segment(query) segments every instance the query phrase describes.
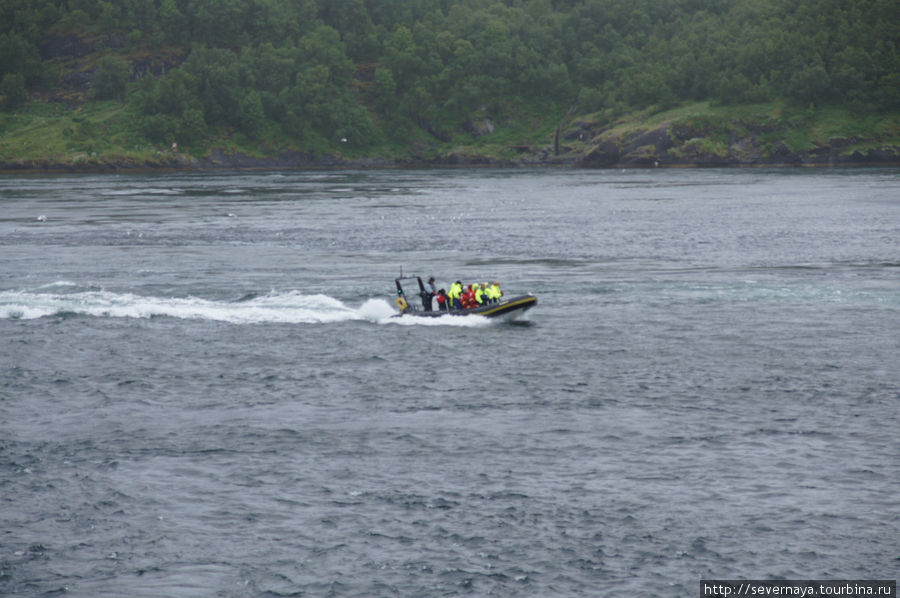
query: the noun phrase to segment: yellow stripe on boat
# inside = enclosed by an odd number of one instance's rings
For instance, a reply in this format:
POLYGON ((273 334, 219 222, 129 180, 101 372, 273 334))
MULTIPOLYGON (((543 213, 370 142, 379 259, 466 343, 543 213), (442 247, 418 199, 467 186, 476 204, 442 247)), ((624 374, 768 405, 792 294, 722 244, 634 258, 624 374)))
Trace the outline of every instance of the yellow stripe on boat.
POLYGON ((529 304, 533 304, 537 302, 537 297, 530 295, 518 299, 503 303, 498 304, 486 310, 479 310, 477 315, 488 316, 500 312, 504 312, 524 306, 529 304))

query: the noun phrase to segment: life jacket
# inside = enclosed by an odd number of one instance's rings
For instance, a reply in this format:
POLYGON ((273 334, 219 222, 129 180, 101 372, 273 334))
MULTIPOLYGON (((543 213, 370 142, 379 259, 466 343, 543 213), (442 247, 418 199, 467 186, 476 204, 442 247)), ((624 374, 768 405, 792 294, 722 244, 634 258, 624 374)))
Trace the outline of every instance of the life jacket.
POLYGON ((450 290, 447 294, 448 302, 448 308, 457 308, 461 306, 460 298, 462 291, 462 287, 461 283, 454 283, 450 285, 450 290), (460 302, 459 306, 457 306, 457 302, 460 302))
POLYGON ((499 283, 496 282, 490 287, 493 298, 498 301, 502 298, 503 294, 502 290, 500 288, 499 283))
POLYGON ((460 300, 462 304, 465 309, 470 309, 476 306, 477 304, 474 291, 470 289, 461 295, 460 300))
POLYGON ((462 292, 462 285, 458 283, 453 283, 450 287, 448 294, 449 300, 457 299, 461 296, 462 292))
POLYGON ((484 301, 483 291, 480 285, 474 283, 473 290, 474 298, 477 304, 482 304, 484 301))

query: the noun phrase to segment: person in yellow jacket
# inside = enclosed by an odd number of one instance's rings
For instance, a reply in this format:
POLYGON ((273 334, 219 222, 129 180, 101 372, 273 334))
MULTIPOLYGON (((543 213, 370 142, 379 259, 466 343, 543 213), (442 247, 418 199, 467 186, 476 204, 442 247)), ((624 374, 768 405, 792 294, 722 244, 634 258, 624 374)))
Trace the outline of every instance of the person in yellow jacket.
POLYGON ((484 291, 479 283, 473 283, 473 288, 475 299, 478 305, 482 305, 484 303, 485 299, 484 291))
POLYGON ((458 280, 451 285, 448 293, 447 294, 452 309, 462 309, 462 304, 460 300, 463 290, 462 282, 458 280))
POLYGON ((486 303, 496 303, 495 299, 493 289, 491 285, 487 283, 483 283, 483 291, 486 303))
POLYGON ((500 287, 499 282, 494 281, 490 288, 491 290, 491 297, 495 303, 500 301, 503 295, 503 293, 500 287))

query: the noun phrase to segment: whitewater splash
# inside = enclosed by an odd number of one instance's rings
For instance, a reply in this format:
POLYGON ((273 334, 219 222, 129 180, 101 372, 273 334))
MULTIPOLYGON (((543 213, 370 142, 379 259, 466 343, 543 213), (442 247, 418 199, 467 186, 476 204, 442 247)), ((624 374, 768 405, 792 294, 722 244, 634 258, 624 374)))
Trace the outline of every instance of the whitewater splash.
POLYGON ((56 283, 35 291, 0 291, 0 319, 29 320, 52 316, 77 315, 107 318, 139 318, 168 317, 192 320, 205 320, 241 324, 281 323, 290 324, 314 324, 365 321, 381 324, 479 326, 489 322, 483 318, 441 318, 440 320, 407 316, 395 318, 396 311, 385 299, 369 299, 356 309, 335 298, 322 294, 304 294, 297 291, 277 292, 234 301, 218 301, 192 297, 158 297, 98 290, 67 292, 48 292, 44 290, 67 285, 71 283, 56 283))

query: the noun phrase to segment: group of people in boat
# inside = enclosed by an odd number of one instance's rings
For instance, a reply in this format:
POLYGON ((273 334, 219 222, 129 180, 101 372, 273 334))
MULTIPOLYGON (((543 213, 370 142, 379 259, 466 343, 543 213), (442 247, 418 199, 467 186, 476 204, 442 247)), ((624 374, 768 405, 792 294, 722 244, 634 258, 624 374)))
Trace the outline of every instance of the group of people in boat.
POLYGON ((488 304, 499 303, 503 295, 499 282, 487 283, 472 283, 465 286, 458 280, 450 285, 449 292, 443 288, 436 290, 435 277, 430 277, 422 294, 423 307, 424 311, 433 311, 433 301, 436 300, 438 309, 442 311, 472 309, 488 304))

